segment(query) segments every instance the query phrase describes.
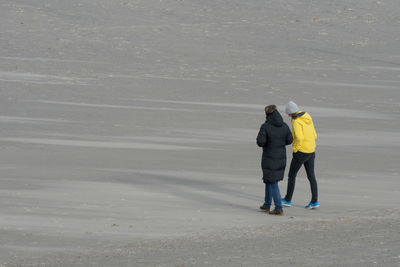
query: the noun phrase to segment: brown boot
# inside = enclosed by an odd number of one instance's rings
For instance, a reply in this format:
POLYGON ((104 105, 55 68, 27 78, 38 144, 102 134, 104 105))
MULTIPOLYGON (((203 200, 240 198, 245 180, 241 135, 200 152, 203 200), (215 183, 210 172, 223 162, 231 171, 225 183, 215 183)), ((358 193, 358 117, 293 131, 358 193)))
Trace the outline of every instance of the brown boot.
POLYGON ((282 216, 283 214, 283 210, 277 210, 275 209, 271 211, 270 210, 269 214, 274 215, 282 216))
POLYGON ((260 208, 262 211, 269 212, 270 210, 270 206, 266 206, 262 205, 264 206, 260 206, 260 208))

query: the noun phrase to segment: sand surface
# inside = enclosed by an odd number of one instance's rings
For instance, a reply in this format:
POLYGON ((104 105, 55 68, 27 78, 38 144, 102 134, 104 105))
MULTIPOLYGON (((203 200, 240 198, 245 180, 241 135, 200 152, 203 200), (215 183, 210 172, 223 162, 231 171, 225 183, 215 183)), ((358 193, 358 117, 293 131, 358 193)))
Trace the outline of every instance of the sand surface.
MULTIPOLYGON (((229 1, 147 0, 126 1, 82 0, 77 1, 45 0, 17 1, 1 0, 0 8, 0 266, 317 266, 400 266, 400 210, 397 203, 400 196, 400 6, 397 0, 280 1, 236 0, 229 1), (299 172, 292 208, 285 208, 285 216, 275 217, 258 211, 264 193, 260 165, 261 150, 256 146, 255 139, 264 118, 263 106, 276 103, 282 113, 284 104, 292 99, 313 117, 318 134, 316 167, 321 207, 312 211, 303 209, 310 199, 309 185, 303 169, 299 172)), ((282 195, 286 190, 286 178, 280 185, 282 195)))

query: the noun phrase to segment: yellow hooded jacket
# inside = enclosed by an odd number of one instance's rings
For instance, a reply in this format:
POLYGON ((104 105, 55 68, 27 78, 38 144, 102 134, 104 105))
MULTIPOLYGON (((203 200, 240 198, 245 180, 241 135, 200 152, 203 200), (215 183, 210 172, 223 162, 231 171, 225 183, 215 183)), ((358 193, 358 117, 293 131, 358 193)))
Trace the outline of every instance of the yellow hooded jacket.
POLYGON ((311 116, 306 112, 299 111, 295 114, 298 114, 298 118, 292 119, 293 145, 292 143, 293 148, 293 152, 314 153, 316 145, 315 140, 317 136, 311 116))

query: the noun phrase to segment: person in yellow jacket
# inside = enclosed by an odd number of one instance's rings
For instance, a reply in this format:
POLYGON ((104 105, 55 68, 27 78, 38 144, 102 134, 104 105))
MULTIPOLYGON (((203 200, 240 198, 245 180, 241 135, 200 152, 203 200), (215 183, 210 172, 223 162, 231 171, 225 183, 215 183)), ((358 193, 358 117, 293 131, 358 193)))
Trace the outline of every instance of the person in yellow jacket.
POLYGON ((294 101, 289 101, 285 107, 285 111, 292 119, 292 127, 293 141, 292 145, 293 149, 293 156, 290 167, 288 177, 287 191, 286 195, 282 200, 282 206, 290 207, 295 186, 295 182, 297 174, 302 165, 304 165, 311 188, 312 197, 310 203, 304 208, 313 209, 319 207, 318 196, 318 188, 314 170, 315 154, 316 143, 315 142, 317 136, 311 116, 306 112, 301 111, 294 101))

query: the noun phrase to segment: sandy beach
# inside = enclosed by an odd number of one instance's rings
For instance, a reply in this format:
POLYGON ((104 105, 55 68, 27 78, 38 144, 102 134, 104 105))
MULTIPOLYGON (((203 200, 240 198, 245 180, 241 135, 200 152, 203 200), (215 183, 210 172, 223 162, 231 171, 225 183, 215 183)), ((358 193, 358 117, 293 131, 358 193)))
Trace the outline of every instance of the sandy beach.
MULTIPOLYGON (((0 7, 0 267, 27 266, 400 266, 400 210, 397 204, 400 194, 400 4, 394 0, 282 1, 234 0, 230 1, 146 0, 124 1, 82 0, 78 1, 46 0, 18 1, 2 0, 0 7), (292 207, 284 209, 284 216, 271 216, 258 210, 263 201, 264 188, 260 163, 261 151, 255 141, 260 125, 265 121, 264 106, 275 103, 284 115, 284 106, 291 99, 312 116, 318 133, 316 163, 320 208, 311 211, 304 208, 311 198, 309 185, 304 169, 299 172, 292 207)), ((279 184, 282 195, 286 193, 286 176, 279 184)), ((292 151, 288 146, 287 154, 290 161, 292 151)))

